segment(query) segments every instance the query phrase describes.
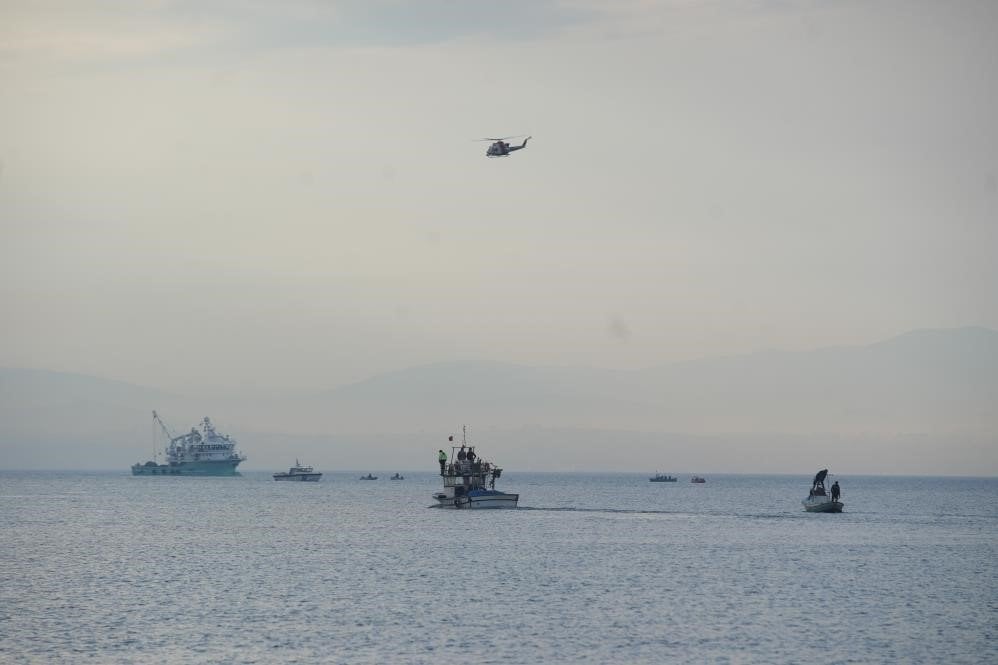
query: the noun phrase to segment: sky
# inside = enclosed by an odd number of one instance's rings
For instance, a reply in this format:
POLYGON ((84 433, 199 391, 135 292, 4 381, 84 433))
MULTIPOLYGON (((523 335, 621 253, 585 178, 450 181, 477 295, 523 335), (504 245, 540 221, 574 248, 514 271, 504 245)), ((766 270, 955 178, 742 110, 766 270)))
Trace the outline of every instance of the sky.
POLYGON ((913 329, 976 325, 998 328, 998 39, 998 4, 991 2, 616 1, 400 2, 1 1, 0 22, 0 365, 85 373, 168 389, 323 390, 403 367, 462 359, 626 369, 716 355, 869 343, 913 329), (483 136, 532 135, 528 148, 504 159, 486 159, 483 136))

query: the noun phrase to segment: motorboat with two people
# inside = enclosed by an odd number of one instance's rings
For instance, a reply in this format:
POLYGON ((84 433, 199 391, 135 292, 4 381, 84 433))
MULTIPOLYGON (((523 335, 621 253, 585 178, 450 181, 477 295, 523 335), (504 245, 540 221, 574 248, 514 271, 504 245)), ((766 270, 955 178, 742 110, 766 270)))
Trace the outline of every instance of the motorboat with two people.
POLYGON ((690 481, 691 483, 698 484, 702 484, 706 483, 706 479, 702 477, 698 476, 693 476, 690 481))
POLYGON ((809 496, 801 502, 807 512, 818 512, 841 513, 844 504, 838 500, 840 497, 840 492, 837 480, 830 488, 830 497, 824 486, 824 482, 828 474, 828 469, 823 469, 816 474, 812 482, 812 486, 809 492, 809 496))
MULTIPOLYGON (((439 507, 465 509, 483 509, 516 508, 520 494, 507 493, 495 489, 495 484, 502 474, 502 469, 492 462, 486 461, 479 456, 474 447, 467 444, 467 427, 464 426, 461 446, 452 445, 451 462, 447 462, 447 456, 441 450, 439 454, 440 472, 443 482, 443 491, 433 495, 439 507)), ((453 434, 448 440, 453 444, 453 434)))
POLYGON ((397 472, 392 476, 391 475, 390 480, 396 481, 400 480, 404 480, 405 478, 397 472))
POLYGON ((192 427, 189 433, 175 435, 159 417, 157 411, 152 411, 153 420, 169 441, 165 450, 165 463, 159 464, 157 458, 158 454, 155 431, 153 439, 153 453, 154 459, 143 464, 139 463, 132 465, 131 470, 133 475, 185 475, 208 476, 239 476, 236 467, 247 458, 236 450, 236 439, 218 432, 208 417, 203 418, 199 429, 192 427))
POLYGON ((677 482, 677 478, 673 476, 656 472, 654 476, 649 478, 649 482, 677 482))
POLYGON ((312 466, 303 465, 296 459, 295 465, 291 467, 287 473, 281 472, 273 474, 274 481, 291 481, 314 482, 319 481, 322 476, 322 472, 315 472, 312 466))
POLYGON ((365 476, 362 476, 358 479, 363 480, 376 480, 379 478, 369 473, 365 476))

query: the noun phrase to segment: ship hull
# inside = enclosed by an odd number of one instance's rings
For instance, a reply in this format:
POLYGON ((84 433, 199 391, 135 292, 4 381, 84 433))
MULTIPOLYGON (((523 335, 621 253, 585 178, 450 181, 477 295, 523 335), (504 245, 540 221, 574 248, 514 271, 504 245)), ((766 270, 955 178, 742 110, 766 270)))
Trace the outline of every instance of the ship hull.
POLYGON ((816 496, 802 501, 804 508, 807 512, 826 513, 841 513, 844 505, 842 502, 829 500, 825 497, 820 497, 816 496))
POLYGON ((290 474, 281 473, 272 475, 275 481, 288 481, 311 482, 318 482, 322 475, 322 473, 314 473, 308 474, 304 473, 296 474, 290 474))
POLYGON ((497 493, 480 496, 447 497, 443 494, 434 495, 440 507, 460 509, 509 509, 517 507, 519 494, 497 493))
POLYGON ((241 460, 225 460, 223 461, 186 462, 176 464, 136 464, 131 467, 132 475, 143 476, 178 475, 189 476, 237 476, 242 475, 236 470, 241 460))

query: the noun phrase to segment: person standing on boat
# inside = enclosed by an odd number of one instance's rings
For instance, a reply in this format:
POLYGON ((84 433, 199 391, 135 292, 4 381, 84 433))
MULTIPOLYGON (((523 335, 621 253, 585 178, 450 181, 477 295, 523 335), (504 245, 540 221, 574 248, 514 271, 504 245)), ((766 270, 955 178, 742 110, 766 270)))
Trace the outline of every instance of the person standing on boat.
POLYGON ((831 488, 831 498, 833 502, 839 501, 840 493, 840 488, 838 482, 839 481, 835 481, 831 488))
POLYGON ((440 466, 440 473, 443 477, 445 470, 447 459, 447 455, 443 450, 439 450, 438 455, 438 459, 440 466))

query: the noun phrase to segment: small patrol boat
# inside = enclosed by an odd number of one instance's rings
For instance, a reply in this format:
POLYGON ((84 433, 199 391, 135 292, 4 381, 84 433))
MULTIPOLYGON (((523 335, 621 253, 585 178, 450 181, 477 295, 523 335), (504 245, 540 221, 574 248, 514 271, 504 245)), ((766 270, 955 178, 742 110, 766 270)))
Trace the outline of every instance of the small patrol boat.
POLYGON ((322 472, 315 472, 313 467, 303 465, 296 459, 295 465, 291 467, 287 473, 281 472, 273 474, 274 481, 293 481, 316 482, 321 478, 322 472))
POLYGON ((396 472, 393 476, 390 477, 390 480, 404 480, 404 476, 403 476, 396 472))
POLYGON ((677 482, 677 478, 670 475, 664 474, 656 473, 654 476, 649 478, 649 482, 677 482))
MULTIPOLYGON (((809 492, 809 496, 801 502, 807 512, 818 512, 841 513, 844 504, 837 500, 838 496, 830 497, 826 491, 824 483, 828 473, 828 469, 823 469, 816 474, 812 482, 812 486, 809 492)), ((833 486, 833 496, 837 491, 837 486, 833 486)))
MULTIPOLYGON (((507 493, 495 489, 496 480, 501 477, 502 469, 491 462, 483 460, 475 451, 475 447, 467 444, 466 425, 463 429, 462 443, 460 447, 452 445, 452 462, 441 469, 444 490, 433 495, 439 506, 445 508, 476 509, 517 508, 519 494, 507 493)), ((453 435, 448 438, 453 444, 453 435)))
POLYGON ((358 479, 363 480, 377 480, 378 478, 377 476, 373 476, 370 472, 367 476, 362 476, 358 479))
POLYGON ((693 476, 690 482, 696 484, 701 484, 706 483, 706 479, 702 477, 698 476, 693 476))

